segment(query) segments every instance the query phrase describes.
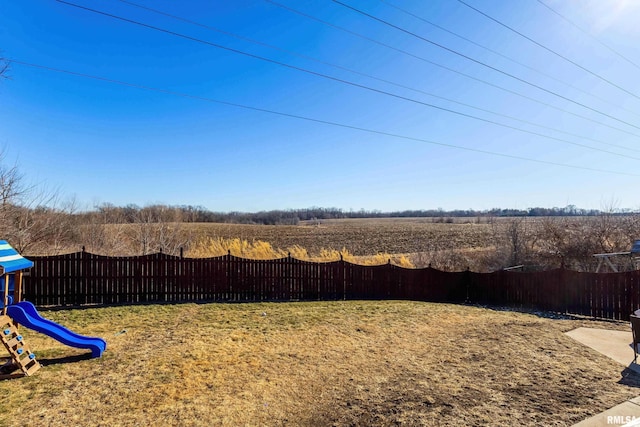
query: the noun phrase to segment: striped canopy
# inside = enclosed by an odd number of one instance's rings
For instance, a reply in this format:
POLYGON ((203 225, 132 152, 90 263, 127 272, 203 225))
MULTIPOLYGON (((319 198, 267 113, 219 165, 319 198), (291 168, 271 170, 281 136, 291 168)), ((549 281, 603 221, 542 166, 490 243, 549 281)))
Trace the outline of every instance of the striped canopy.
POLYGON ((23 257, 7 242, 3 240, 0 240, 0 274, 10 273, 25 269, 32 268, 34 263, 23 257))

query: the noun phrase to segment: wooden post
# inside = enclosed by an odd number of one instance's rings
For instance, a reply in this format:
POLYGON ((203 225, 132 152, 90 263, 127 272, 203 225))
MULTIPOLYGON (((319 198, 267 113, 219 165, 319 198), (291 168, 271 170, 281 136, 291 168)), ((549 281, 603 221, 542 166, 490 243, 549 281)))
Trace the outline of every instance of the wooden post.
MULTIPOLYGON (((22 282, 23 272, 21 271, 17 271, 14 278, 15 282, 14 283, 13 304, 16 304, 21 301, 22 297, 22 282)), ((14 322, 14 324, 17 331, 20 325, 16 322, 14 322)))
POLYGON ((7 311, 8 302, 9 290, 9 274, 4 274, 4 278, 3 299, 3 304, 2 315, 6 315, 7 311))
POLYGON ((13 303, 15 304, 21 301, 22 301, 22 293, 23 295, 22 284, 23 272, 21 271, 16 272, 14 287, 14 293, 13 297, 14 299, 13 303))

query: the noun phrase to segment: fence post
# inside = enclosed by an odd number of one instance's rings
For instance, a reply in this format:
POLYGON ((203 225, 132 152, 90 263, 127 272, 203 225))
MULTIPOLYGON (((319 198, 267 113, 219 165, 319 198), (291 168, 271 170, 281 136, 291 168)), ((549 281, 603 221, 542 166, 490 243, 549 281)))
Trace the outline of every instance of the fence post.
POLYGON ((342 285, 342 301, 347 300, 347 293, 346 266, 343 258, 343 254, 341 252, 340 254, 340 273, 342 285))
POLYGON ((225 291, 226 296, 226 300, 228 303, 231 299, 231 293, 233 280, 232 279, 232 269, 231 252, 229 248, 226 258, 227 270, 227 274, 226 293, 225 291))
POLYGON ((468 304, 470 302, 471 286, 472 288, 471 273, 470 268, 471 267, 467 266, 464 276, 466 295, 465 293, 464 303, 468 304))
POLYGON ((296 281, 296 275, 299 270, 299 267, 295 265, 295 261, 292 257, 290 252, 288 252, 287 261, 286 280, 286 284, 285 288, 286 292, 285 296, 287 301, 291 301, 293 296, 295 292, 296 281))
POLYGON ((89 287, 93 285, 92 281, 88 277, 90 268, 88 267, 89 262, 88 255, 84 249, 84 245, 81 254, 81 258, 80 273, 81 277, 79 281, 80 283, 80 289, 83 295, 83 300, 79 301, 76 297, 76 305, 80 305, 95 302, 93 301, 89 301, 90 297, 94 292, 90 292, 89 287))

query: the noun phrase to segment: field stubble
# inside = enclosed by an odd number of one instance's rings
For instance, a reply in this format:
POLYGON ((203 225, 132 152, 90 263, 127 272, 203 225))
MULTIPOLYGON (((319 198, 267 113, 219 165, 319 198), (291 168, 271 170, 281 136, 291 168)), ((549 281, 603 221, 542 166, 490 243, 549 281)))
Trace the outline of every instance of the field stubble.
POLYGON ((35 376, 0 383, 0 426, 47 425, 51 427, 73 425, 117 426, 151 425, 299 425, 303 426, 350 425, 569 425, 637 395, 640 378, 609 359, 567 337, 562 332, 581 326, 627 329, 625 324, 543 318, 534 315, 467 306, 410 302, 364 302, 360 301, 274 304, 196 304, 120 307, 48 312, 44 315, 81 333, 106 337, 109 346, 102 359, 74 361, 73 357, 83 352, 64 346, 45 336, 24 329, 25 338, 45 366, 35 376))
POLYGON ((304 248, 312 255, 318 254, 324 249, 346 250, 357 258, 369 257, 380 254, 406 255, 412 258, 415 266, 422 267, 438 259, 438 254, 449 253, 478 255, 493 249, 495 242, 494 230, 490 224, 469 219, 464 223, 435 223, 432 219, 418 218, 385 218, 381 219, 345 219, 302 222, 298 225, 257 225, 202 223, 183 225, 195 239, 217 238, 230 239, 238 238, 249 241, 268 241, 273 247, 284 250, 296 246, 304 248))

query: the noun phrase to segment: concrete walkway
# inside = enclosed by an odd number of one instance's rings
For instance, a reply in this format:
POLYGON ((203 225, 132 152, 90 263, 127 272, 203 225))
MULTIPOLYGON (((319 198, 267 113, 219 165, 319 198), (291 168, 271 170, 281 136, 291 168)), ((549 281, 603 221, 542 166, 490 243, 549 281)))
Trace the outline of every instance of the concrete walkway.
POLYGON ((632 344, 632 335, 631 331, 618 331, 581 327, 565 333, 570 337, 583 344, 590 347, 634 371, 640 373, 640 365, 633 363, 634 355, 632 344))
MULTIPOLYGON (((583 344, 588 346, 618 362, 622 365, 640 374, 640 365, 633 362, 632 331, 616 331, 581 327, 565 333, 570 337, 583 344)), ((580 427, 618 426, 629 427, 635 426, 640 427, 640 396, 622 403, 602 413, 582 421, 573 427, 580 427)))

